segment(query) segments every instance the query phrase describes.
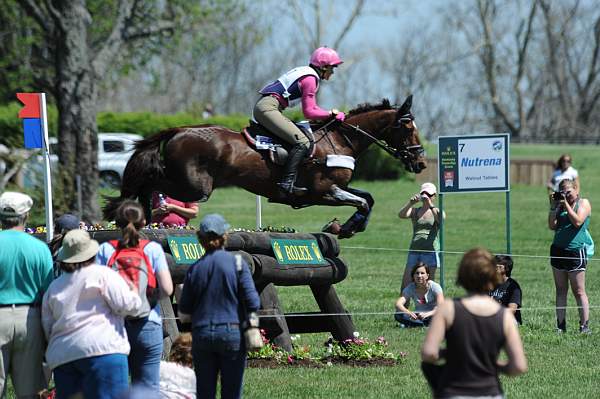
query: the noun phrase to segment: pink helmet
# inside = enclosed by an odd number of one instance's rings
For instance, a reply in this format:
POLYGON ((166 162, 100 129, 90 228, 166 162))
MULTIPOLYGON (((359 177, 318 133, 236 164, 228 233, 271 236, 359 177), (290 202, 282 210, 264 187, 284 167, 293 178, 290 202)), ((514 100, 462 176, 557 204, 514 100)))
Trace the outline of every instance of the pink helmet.
POLYGON ((342 64, 343 62, 335 50, 327 47, 318 47, 312 54, 310 58, 310 64, 318 67, 331 66, 336 66, 342 64))

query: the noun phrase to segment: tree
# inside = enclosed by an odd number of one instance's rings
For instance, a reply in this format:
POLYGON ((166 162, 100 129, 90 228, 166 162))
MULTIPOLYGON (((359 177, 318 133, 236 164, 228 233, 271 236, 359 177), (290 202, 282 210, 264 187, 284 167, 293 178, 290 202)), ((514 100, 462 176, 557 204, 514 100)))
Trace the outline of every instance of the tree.
POLYGON ((594 5, 576 0, 557 2, 542 0, 532 0, 517 3, 505 0, 475 0, 447 10, 449 25, 445 28, 462 47, 466 44, 475 57, 468 57, 457 63, 459 67, 452 79, 460 83, 453 95, 463 97, 468 105, 462 123, 473 126, 478 119, 494 131, 509 131, 514 139, 526 141, 533 140, 576 141, 597 140, 600 135, 597 116, 600 97, 600 61, 600 11, 594 5))
POLYGON ((36 88, 47 91, 54 97, 59 113, 58 133, 59 141, 59 156, 62 173, 62 186, 71 206, 75 207, 75 175, 81 176, 82 206, 82 218, 90 222, 99 221, 100 213, 97 198, 98 180, 96 106, 100 84, 115 65, 125 65, 119 60, 126 56, 139 60, 173 38, 179 27, 186 26, 191 28, 201 21, 200 17, 192 24, 192 19, 201 15, 198 8, 184 1, 143 1, 130 0, 108 1, 58 0, 40 2, 33 0, 17 0, 20 7, 36 24, 30 26, 39 36, 41 42, 31 43, 32 49, 40 49, 33 56, 37 62, 43 62, 52 67, 38 71, 32 70, 32 77, 36 88))

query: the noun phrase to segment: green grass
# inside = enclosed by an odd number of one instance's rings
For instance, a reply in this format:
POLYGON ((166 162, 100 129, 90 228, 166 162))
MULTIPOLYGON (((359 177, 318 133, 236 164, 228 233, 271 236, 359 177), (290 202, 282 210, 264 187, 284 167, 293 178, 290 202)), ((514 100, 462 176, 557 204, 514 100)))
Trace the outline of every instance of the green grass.
MULTIPOLYGON (((518 378, 501 378, 504 388, 509 398, 567 397, 588 398, 597 397, 600 389, 600 364, 597 360, 600 343, 599 304, 600 263, 593 260, 588 270, 587 289, 591 305, 591 326, 594 332, 591 336, 580 336, 577 332, 578 317, 576 309, 569 309, 567 313, 569 332, 561 336, 554 333, 554 287, 548 260, 544 258, 548 253, 553 233, 546 228, 547 200, 545 187, 512 186, 512 250, 515 261, 513 275, 523 287, 523 324, 521 331, 530 368, 528 373, 518 378)), ((385 335, 393 352, 409 352, 405 362, 395 367, 359 369, 336 366, 318 370, 293 368, 272 370, 248 369, 245 376, 244 397, 249 398, 398 398, 425 398, 430 394, 420 371, 419 349, 426 331, 398 329, 391 315, 357 315, 353 317, 357 330, 370 338, 385 335)), ((372 192, 376 202, 368 230, 351 239, 341 241, 342 255, 350 264, 349 277, 335 286, 340 298, 350 312, 392 312, 398 292, 411 234, 410 222, 396 218, 398 210, 418 187, 416 182, 400 181, 396 182, 356 182, 352 185, 372 192)), ((504 193, 445 196, 444 202, 446 214, 446 294, 450 296, 461 295, 462 291, 454 285, 456 266, 462 252, 474 246, 484 246, 495 252, 506 251, 504 193)), ((511 148, 513 157, 555 159, 563 152, 571 152, 580 172, 584 194, 594 204, 600 193, 600 178, 598 174, 597 147, 523 146, 511 148)), ((263 198, 263 225, 289 226, 303 232, 319 231, 323 224, 335 216, 344 221, 354 210, 348 208, 316 207, 293 211, 289 207, 267 203, 263 198)), ((255 228, 255 196, 237 189, 222 189, 214 192, 212 198, 200 207, 200 215, 215 212, 221 213, 236 227, 255 228)), ((294 312, 318 310, 308 287, 277 287, 285 311, 294 312)), ((326 340, 327 334, 303 334, 299 342, 317 346, 326 340)), ((599 232, 600 219, 591 219, 591 232, 599 232)), ((576 306, 570 293, 568 306, 576 306)))

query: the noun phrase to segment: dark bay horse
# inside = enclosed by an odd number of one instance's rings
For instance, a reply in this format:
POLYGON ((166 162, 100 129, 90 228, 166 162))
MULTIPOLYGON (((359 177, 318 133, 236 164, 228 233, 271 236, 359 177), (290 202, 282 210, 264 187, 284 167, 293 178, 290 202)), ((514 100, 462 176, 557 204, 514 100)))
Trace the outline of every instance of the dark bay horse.
POLYGON ((120 197, 109 198, 104 210, 105 220, 114 220, 116 209, 123 199, 139 199, 146 211, 146 219, 150 220, 151 192, 158 191, 184 202, 207 201, 214 189, 227 186, 236 186, 265 197, 271 202, 287 204, 295 208, 317 205, 342 206, 355 206, 357 210, 348 221, 334 231, 341 238, 345 238, 365 229, 374 201, 369 193, 348 186, 354 171, 347 167, 327 167, 326 160, 328 155, 345 155, 355 159, 374 142, 396 158, 400 158, 409 172, 418 173, 427 166, 414 119, 411 113, 412 95, 398 109, 385 100, 379 105, 365 104, 349 112, 345 122, 335 122, 328 124, 328 130, 313 126, 316 147, 312 158, 308 159, 300 168, 297 184, 309 188, 305 196, 288 196, 280 192, 276 184, 281 178, 283 167, 274 164, 261 152, 250 146, 241 134, 221 126, 207 125, 172 128, 165 130, 136 143, 135 150, 124 171, 120 197))

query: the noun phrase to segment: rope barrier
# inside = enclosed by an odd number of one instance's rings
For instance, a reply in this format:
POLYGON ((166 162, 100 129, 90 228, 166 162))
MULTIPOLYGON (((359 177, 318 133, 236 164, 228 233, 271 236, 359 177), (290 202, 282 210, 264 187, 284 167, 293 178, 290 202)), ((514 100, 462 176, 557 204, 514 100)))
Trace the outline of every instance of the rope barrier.
MULTIPOLYGON (((462 255, 466 253, 466 251, 446 251, 419 250, 396 248, 368 247, 361 246, 340 246, 341 249, 362 250, 386 251, 395 252, 411 252, 434 253, 440 253, 458 255, 462 255)), ((553 258, 558 259, 573 259, 577 260, 580 258, 574 257, 565 257, 553 256, 553 257, 542 255, 532 255, 512 254, 498 253, 495 255, 508 255, 514 258, 530 258, 549 259, 553 258)), ((588 259, 588 262, 595 261, 593 262, 600 261, 600 259, 588 259)))
MULTIPOLYGON (((259 320, 260 318, 293 317, 323 317, 346 316, 393 316, 396 314, 408 314, 408 312, 392 311, 383 311, 381 312, 359 312, 337 313, 304 313, 282 314, 262 315, 258 315, 259 320)), ((540 311, 557 310, 580 309, 580 306, 571 306, 557 307, 554 306, 550 307, 527 307, 517 309, 520 311, 540 311)), ((589 306, 589 310, 596 309, 600 309, 600 305, 595 306, 589 306)), ((179 320, 179 317, 170 318, 164 317, 163 320, 179 320)))

